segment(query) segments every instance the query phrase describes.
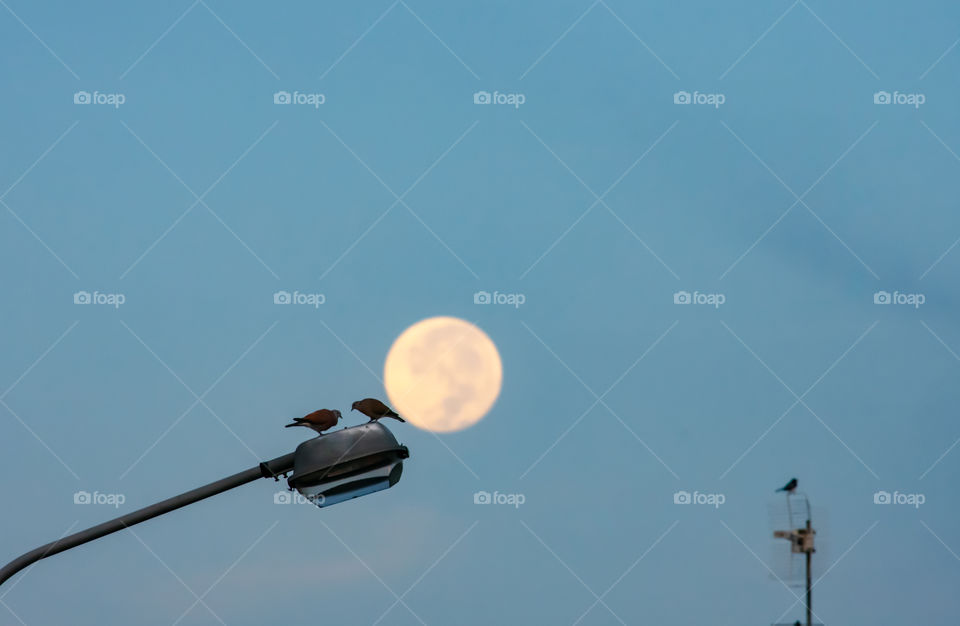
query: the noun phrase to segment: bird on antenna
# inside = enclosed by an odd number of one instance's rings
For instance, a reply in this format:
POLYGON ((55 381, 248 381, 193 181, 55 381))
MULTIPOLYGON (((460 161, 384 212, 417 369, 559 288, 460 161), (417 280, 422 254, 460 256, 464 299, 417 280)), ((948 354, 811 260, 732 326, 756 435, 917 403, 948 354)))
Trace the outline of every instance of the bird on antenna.
POLYGON ((787 484, 780 488, 775 491, 780 492, 794 493, 797 487, 798 483, 797 478, 792 478, 787 484))

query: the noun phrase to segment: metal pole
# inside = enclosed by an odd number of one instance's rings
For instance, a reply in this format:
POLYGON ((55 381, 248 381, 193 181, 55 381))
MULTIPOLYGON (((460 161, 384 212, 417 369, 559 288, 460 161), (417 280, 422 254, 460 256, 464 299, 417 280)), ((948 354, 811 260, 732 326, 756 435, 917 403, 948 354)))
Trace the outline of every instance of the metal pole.
POLYGON ((15 559, 0 569, 0 585, 16 573, 34 562, 134 525, 261 478, 275 478, 293 469, 294 453, 290 453, 246 470, 138 510, 39 547, 15 559))
MULTIPOLYGON (((812 626, 812 600, 811 596, 812 592, 811 575, 811 569, 812 549, 807 548, 806 553, 806 620, 807 626, 812 626)), ((812 528, 811 521, 808 517, 806 524, 807 536, 811 538, 812 528)))

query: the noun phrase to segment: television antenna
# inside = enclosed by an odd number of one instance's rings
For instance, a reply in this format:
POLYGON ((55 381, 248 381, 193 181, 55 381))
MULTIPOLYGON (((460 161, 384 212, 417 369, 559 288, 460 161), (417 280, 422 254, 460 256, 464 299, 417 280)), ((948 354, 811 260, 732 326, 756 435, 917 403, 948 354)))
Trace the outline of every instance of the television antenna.
POLYGON ((812 577, 811 573, 812 561, 812 556, 815 551, 814 541, 816 533, 812 525, 812 514, 809 499, 804 492, 795 492, 795 488, 785 491, 789 524, 791 528, 784 530, 776 530, 772 533, 775 539, 785 539, 790 542, 791 554, 805 554, 805 590, 806 626, 813 626, 812 615, 812 577), (795 506, 799 517, 795 519, 794 512, 795 506))

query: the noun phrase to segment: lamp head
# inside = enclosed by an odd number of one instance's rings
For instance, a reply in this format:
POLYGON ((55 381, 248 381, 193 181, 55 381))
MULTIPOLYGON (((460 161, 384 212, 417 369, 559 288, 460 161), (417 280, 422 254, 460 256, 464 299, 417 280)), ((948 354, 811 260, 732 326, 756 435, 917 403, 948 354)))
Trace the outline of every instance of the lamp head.
POLYGON ((402 460, 409 457, 407 446, 400 445, 392 433, 382 424, 372 422, 336 431, 301 443, 295 451, 293 475, 288 479, 288 485, 319 506, 324 507, 389 488, 398 482, 402 474, 402 460))

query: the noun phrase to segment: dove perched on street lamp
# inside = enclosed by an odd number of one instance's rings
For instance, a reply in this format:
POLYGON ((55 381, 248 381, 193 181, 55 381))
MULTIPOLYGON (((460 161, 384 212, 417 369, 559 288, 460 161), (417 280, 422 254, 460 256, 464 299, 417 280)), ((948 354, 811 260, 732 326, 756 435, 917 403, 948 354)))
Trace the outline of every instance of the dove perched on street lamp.
POLYGON ((402 422, 406 421, 389 407, 379 400, 372 398, 367 398, 353 403, 351 410, 357 410, 370 418, 370 421, 377 421, 383 417, 390 417, 402 422))
POLYGON ((796 478, 792 478, 788 483, 776 491, 779 492, 783 492, 792 493, 796 490, 798 482, 796 478))
POLYGON ((302 426, 309 428, 321 434, 325 431, 337 425, 338 421, 342 418, 341 412, 337 410, 322 409, 313 412, 301 418, 294 418, 292 423, 286 425, 285 427, 302 426))

